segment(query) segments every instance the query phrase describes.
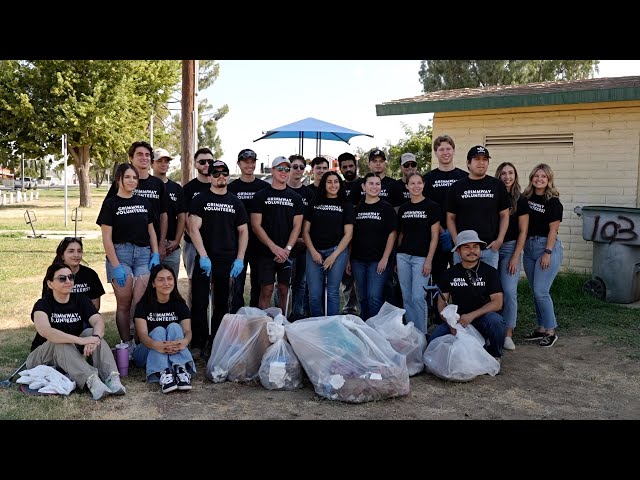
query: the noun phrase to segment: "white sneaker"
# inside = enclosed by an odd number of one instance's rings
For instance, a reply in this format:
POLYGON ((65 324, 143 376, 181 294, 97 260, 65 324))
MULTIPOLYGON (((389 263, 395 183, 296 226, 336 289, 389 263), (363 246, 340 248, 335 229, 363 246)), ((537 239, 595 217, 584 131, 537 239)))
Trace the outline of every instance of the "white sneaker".
POLYGON ((112 393, 111 390, 99 379, 98 375, 94 373, 87 380, 86 384, 92 395, 93 399, 97 401, 112 393))
POLYGON ((505 338, 504 345, 504 349, 512 351, 515 350, 516 347, 512 339, 512 337, 506 336, 505 338))
POLYGON ((120 380, 120 374, 117 372, 111 372, 111 374, 106 378, 104 383, 110 390, 111 394, 118 395, 123 395, 126 393, 126 389, 122 384, 120 380))

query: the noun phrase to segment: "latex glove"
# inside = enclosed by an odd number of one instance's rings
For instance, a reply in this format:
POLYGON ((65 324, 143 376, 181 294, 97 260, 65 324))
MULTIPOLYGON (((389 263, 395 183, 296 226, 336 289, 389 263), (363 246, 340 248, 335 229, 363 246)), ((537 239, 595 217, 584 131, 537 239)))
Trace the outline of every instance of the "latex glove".
POLYGON ((150 270, 155 266, 160 264, 160 254, 157 252, 156 252, 151 255, 151 258, 148 265, 149 270, 150 270))
POLYGON ((208 257, 204 256, 206 257, 200 257, 199 261, 199 265, 208 277, 210 277, 212 264, 211 266, 211 261, 208 257))
POLYGON ((114 270, 113 275, 116 280, 116 282, 120 287, 124 287, 126 283, 127 277, 126 271, 125 271, 123 267, 119 264, 114 270))
POLYGON ((444 230, 444 232, 440 234, 439 239, 442 245, 442 249, 445 253, 446 252, 450 253, 453 248, 454 244, 453 246, 452 238, 448 230, 444 230))
POLYGON ((244 267, 244 263, 243 260, 239 259, 235 259, 233 263, 233 264, 230 275, 231 277, 236 278, 242 271, 244 267))

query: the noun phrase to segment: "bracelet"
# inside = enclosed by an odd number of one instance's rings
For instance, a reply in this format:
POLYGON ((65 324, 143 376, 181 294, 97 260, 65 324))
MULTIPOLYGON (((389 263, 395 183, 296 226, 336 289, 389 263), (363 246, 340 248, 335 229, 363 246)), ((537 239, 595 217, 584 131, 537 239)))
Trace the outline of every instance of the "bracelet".
POLYGON ((98 334, 92 334, 92 336, 99 338, 101 340, 102 340, 102 336, 101 338, 98 334))

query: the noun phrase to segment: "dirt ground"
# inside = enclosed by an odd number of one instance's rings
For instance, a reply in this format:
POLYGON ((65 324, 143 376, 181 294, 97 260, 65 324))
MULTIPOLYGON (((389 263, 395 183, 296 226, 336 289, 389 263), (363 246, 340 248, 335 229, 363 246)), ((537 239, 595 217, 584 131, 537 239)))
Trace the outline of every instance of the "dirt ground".
MULTIPOLYGON (((640 363, 625 350, 606 345, 599 338, 585 335, 565 336, 559 331, 559 339, 552 348, 542 348, 535 344, 516 339, 516 351, 505 353, 501 373, 494 377, 485 375, 466 383, 447 382, 424 372, 411 378, 411 390, 408 396, 360 404, 352 404, 328 400, 317 395, 307 378, 302 389, 290 392, 266 390, 259 382, 247 384, 228 382, 214 384, 205 378, 206 361, 196 361, 198 371, 193 380, 193 391, 161 394, 158 384, 146 384, 141 369, 133 369, 130 376, 123 380, 128 394, 121 397, 110 397, 94 404, 86 414, 89 419, 139 419, 278 420, 301 419, 359 420, 370 419, 386 420, 473 419, 563 419, 578 420, 601 419, 640 419, 640 363)), ((102 310, 108 312, 114 309, 113 295, 107 285, 102 310)), ((185 285, 180 279, 181 292, 185 285)))

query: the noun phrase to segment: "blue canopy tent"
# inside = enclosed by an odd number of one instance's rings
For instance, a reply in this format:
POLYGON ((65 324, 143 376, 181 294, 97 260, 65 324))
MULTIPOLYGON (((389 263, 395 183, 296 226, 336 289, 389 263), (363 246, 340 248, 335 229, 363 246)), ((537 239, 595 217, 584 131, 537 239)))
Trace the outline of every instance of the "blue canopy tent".
POLYGON ((298 138, 299 142, 298 152, 303 156, 303 139, 316 139, 316 157, 321 155, 321 140, 343 141, 348 144, 351 137, 364 135, 373 138, 373 135, 366 134, 310 117, 305 119, 264 132, 263 136, 253 141, 255 142, 264 139, 275 139, 298 138))

